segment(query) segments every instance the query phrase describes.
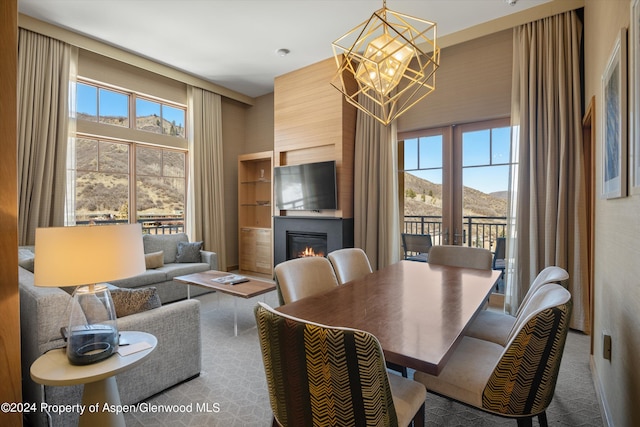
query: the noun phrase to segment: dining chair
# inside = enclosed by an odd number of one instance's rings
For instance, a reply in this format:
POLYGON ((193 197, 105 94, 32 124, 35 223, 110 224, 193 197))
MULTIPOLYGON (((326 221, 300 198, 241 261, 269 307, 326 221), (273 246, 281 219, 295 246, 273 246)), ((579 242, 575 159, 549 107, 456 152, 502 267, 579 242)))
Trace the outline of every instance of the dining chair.
POLYGON ((421 384, 409 379, 387 373, 382 350, 377 338, 368 332, 349 328, 333 327, 312 323, 277 312, 267 305, 260 302, 254 308, 271 407, 274 417, 274 425, 289 427, 318 425, 327 426, 408 426, 414 421, 416 426, 424 426, 426 390, 421 384))
POLYGON ((281 263, 275 266, 274 270, 275 280, 281 305, 282 304, 287 304, 305 297, 333 289, 338 283, 334 270, 329 260, 323 257, 315 256, 313 257, 305 257, 292 259, 281 263))
POLYGON ((466 331, 465 335, 493 342, 503 346, 506 345, 509 334, 512 329, 523 309, 533 294, 542 286, 549 283, 559 283, 569 278, 567 271, 560 267, 554 266, 548 266, 539 273, 531 284, 515 316, 490 310, 484 310, 479 312, 466 331))
POLYGON ((427 262, 429 250, 432 246, 432 242, 431 235, 427 234, 415 234, 403 233, 401 234, 404 253, 404 259, 414 261, 427 262))
MULTIPOLYGON (((344 248, 332 252, 328 254, 328 258, 332 265, 336 274, 338 282, 341 285, 352 280, 358 279, 370 273, 373 271, 366 253, 361 248, 344 248)), ((408 377, 408 371, 406 367, 391 362, 387 362, 387 367, 398 372, 404 377, 408 377)))
POLYGON ((428 263, 435 264, 480 269, 491 270, 492 262, 492 254, 488 249, 464 246, 450 245, 437 245, 430 248, 428 263))
POLYGON ((552 400, 567 334, 572 304, 570 293, 559 284, 545 284, 533 295, 523 314, 512 330, 506 347, 487 341, 467 336, 463 338, 438 376, 416 371, 413 379, 424 384, 427 390, 492 414, 516 419, 519 427, 531 426, 533 417, 537 416, 541 427, 547 427, 546 410, 552 400))
POLYGON ((373 271, 366 253, 360 248, 344 248, 333 251, 328 254, 328 258, 335 272, 339 284, 341 285, 352 280, 358 279, 373 271))

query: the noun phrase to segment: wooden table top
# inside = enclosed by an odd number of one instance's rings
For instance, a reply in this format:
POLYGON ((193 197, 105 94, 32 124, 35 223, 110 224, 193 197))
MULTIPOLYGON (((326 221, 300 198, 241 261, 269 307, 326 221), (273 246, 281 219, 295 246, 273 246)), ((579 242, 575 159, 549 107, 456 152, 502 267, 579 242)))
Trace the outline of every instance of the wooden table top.
POLYGON ((445 266, 409 261, 401 261, 354 281, 349 282, 330 291, 302 299, 278 308, 280 312, 310 321, 331 326, 348 327, 367 331, 378 337, 387 361, 435 375, 440 373, 458 342, 462 339, 467 326, 484 304, 500 275, 500 271, 490 271, 445 266))
POLYGON ((174 280, 187 284, 200 286, 208 288, 232 295, 242 297, 247 299, 256 296, 275 290, 276 287, 274 282, 248 277, 249 281, 232 285, 230 284, 223 284, 213 281, 212 279, 229 275, 233 273, 210 270, 208 271, 175 277, 174 280))

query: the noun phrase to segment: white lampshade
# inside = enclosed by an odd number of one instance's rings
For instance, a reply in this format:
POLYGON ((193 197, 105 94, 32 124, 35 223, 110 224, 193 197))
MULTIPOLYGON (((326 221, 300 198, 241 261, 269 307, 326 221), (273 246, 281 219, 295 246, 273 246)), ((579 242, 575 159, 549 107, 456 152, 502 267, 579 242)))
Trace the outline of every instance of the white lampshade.
POLYGON ((40 228, 36 229, 35 249, 34 282, 35 286, 53 287, 74 286, 104 282, 131 277, 146 271, 142 239, 141 224, 124 224, 122 225, 62 227, 40 228))

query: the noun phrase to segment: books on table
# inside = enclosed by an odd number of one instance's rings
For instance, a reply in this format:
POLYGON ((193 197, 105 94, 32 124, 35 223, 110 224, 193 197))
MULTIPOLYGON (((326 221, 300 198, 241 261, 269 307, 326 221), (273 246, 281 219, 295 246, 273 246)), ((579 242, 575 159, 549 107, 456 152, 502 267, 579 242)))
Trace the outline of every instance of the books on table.
POLYGON ((221 284, 225 284, 232 285, 250 281, 248 280, 250 279, 244 276, 233 274, 232 274, 224 276, 220 277, 211 279, 213 281, 221 284))

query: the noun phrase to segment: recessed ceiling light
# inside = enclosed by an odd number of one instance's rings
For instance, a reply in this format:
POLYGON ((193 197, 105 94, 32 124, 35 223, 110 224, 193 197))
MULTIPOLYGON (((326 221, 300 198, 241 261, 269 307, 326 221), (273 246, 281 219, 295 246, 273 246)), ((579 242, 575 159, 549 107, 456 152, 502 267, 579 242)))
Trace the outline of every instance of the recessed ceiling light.
POLYGON ((276 54, 278 54, 280 56, 287 56, 290 52, 290 50, 285 48, 281 48, 277 50, 276 49, 276 54))

